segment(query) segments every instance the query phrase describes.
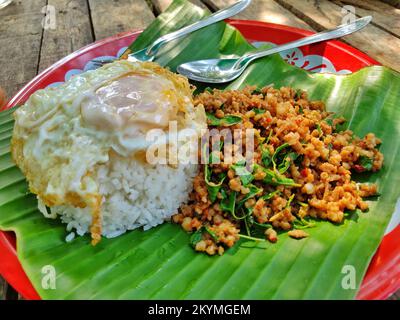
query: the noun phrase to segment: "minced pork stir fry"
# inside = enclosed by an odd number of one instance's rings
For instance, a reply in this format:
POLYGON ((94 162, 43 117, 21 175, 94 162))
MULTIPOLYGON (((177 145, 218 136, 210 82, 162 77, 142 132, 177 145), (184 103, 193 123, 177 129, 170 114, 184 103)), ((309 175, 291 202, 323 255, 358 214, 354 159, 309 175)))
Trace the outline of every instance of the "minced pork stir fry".
MULTIPOLYGON (((242 130, 243 151, 245 146, 245 129, 255 128, 254 151, 254 158, 251 171, 247 169, 244 157, 237 159, 232 163, 224 163, 223 142, 219 151, 210 154, 210 163, 201 165, 200 173, 195 177, 194 186, 189 203, 182 206, 177 214, 173 216, 173 221, 182 225, 183 229, 192 233, 190 241, 196 251, 205 252, 210 255, 223 254, 225 249, 233 246, 240 237, 261 241, 277 242, 277 230, 289 230, 288 234, 293 238, 300 239, 308 236, 305 229, 314 226, 313 219, 322 219, 337 223, 343 222, 345 210, 367 209, 368 205, 362 199, 377 194, 377 187, 373 184, 361 184, 351 180, 352 172, 378 171, 383 165, 383 156, 376 147, 382 142, 371 132, 363 138, 356 137, 350 130, 338 131, 338 127, 346 121, 342 118, 335 118, 333 113, 325 111, 324 102, 308 100, 306 93, 286 87, 278 89, 268 86, 259 90, 254 87, 231 91, 207 90, 195 97, 195 104, 204 106, 207 113, 209 128, 228 129, 233 133, 242 130), (215 165, 215 159, 220 159, 220 163, 215 165)), ((230 148, 238 147, 231 143, 230 148)))

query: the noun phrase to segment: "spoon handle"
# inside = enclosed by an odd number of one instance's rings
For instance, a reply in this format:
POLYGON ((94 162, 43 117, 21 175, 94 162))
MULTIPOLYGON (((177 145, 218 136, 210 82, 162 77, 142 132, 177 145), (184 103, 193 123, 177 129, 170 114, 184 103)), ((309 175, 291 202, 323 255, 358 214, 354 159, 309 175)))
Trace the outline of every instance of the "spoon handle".
POLYGON ((218 11, 199 21, 189 25, 171 33, 165 35, 159 38, 150 45, 147 50, 146 55, 155 55, 160 48, 167 42, 174 40, 204 27, 225 19, 237 14, 247 7, 250 4, 251 0, 241 0, 224 9, 218 11))
POLYGON ((344 24, 330 30, 328 30, 309 36, 281 45, 277 46, 273 48, 260 51, 252 52, 248 53, 243 56, 235 63, 234 68, 239 69, 243 67, 247 66, 247 64, 256 59, 273 54, 286 50, 295 48, 315 43, 329 40, 341 37, 350 34, 363 28, 372 20, 372 16, 366 16, 361 18, 360 18, 349 24, 344 24))

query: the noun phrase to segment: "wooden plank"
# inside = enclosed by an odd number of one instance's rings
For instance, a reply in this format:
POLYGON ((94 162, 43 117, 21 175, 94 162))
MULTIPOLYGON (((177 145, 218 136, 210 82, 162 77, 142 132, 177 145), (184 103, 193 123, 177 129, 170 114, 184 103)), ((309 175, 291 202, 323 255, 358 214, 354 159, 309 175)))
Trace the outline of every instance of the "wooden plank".
POLYGON ((41 10, 46 4, 46 0, 26 0, 24 1, 14 1, 8 6, 0 10, 0 74, 0 86, 4 88, 8 97, 12 97, 18 90, 36 75, 38 64, 42 34, 42 27, 41 23, 44 16, 41 10))
MULTIPOLYGON (((394 69, 400 72, 400 62, 398 58, 398 51, 400 47, 400 39, 373 25, 369 25, 362 30, 341 39, 342 41, 346 42, 369 55, 384 65, 394 69)), ((300 1, 296 0, 276 0, 281 4, 305 21, 317 30, 322 30, 332 28, 342 23, 343 15, 341 11, 341 7, 327 0, 304 0, 300 1)))
POLYGON ((349 5, 354 7, 356 16, 362 16, 371 15, 373 18, 372 22, 373 24, 398 37, 400 37, 400 9, 393 8, 393 7, 385 3, 379 1, 373 0, 333 0, 337 5, 342 6, 349 5))
MULTIPOLYGON (((304 29, 312 30, 312 28, 306 23, 284 8, 273 0, 253 0, 249 6, 243 11, 237 15, 232 18, 239 19, 243 19, 256 20, 274 23, 291 26, 304 29)), ((217 10, 221 8, 225 7, 237 1, 238 0, 202 0, 211 7, 217 10)))
POLYGON ((5 286, 6 284, 4 279, 0 276, 0 300, 5 300, 5 286))
POLYGON ((388 300, 400 300, 400 290, 398 290, 398 291, 393 294, 393 295, 388 298, 388 300))
MULTIPOLYGON (((157 15, 161 13, 166 10, 173 0, 151 0, 152 6, 153 4, 154 11, 157 15)), ((204 3, 199 0, 189 0, 189 1, 202 8, 207 8, 204 3)))
POLYGON ((1 111, 2 107, 4 107, 7 101, 6 93, 5 93, 4 89, 0 87, 0 109, 1 111))
POLYGON ((86 0, 73 0, 69 1, 61 0, 48 0, 48 5, 54 6, 56 14, 56 29, 45 29, 44 31, 39 64, 39 72, 70 53, 92 42, 93 42, 92 30, 87 2, 86 0))
POLYGON ((384 2, 390 5, 400 9, 400 0, 381 0, 384 2))
POLYGON ((0 275, 0 300, 18 300, 23 298, 9 285, 8 284, 0 275))
POLYGON ((96 40, 102 39, 116 34, 125 31, 137 29, 143 29, 149 25, 154 18, 154 15, 145 0, 116 0, 112 1, 106 0, 89 0, 89 6, 94 32, 94 36, 96 40))

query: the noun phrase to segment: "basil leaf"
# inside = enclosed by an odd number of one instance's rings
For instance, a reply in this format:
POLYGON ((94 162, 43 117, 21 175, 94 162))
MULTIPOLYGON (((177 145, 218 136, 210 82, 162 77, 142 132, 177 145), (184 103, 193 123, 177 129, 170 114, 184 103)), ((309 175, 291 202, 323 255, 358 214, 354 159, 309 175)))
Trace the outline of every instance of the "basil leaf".
POLYGON ((275 169, 277 165, 276 162, 277 158, 280 152, 284 149, 290 146, 288 143, 285 143, 281 145, 282 146, 277 147, 271 159, 271 160, 273 164, 273 165, 275 169))
POLYGON ((301 97, 301 93, 302 95, 303 90, 299 89, 297 89, 294 96, 294 99, 300 99, 301 97))
POLYGON ((206 179, 206 183, 208 192, 209 198, 212 203, 215 202, 218 193, 221 188, 222 184, 226 177, 226 174, 222 176, 224 177, 220 177, 220 181, 218 183, 210 182, 210 181, 206 179))
POLYGON ((214 115, 210 113, 206 112, 207 119, 209 123, 209 125, 214 126, 218 126, 220 125, 222 120, 218 118, 214 115))
POLYGON ((228 212, 234 216, 235 216, 235 205, 237 193, 235 191, 231 191, 228 198, 227 198, 222 201, 221 200, 220 207, 222 211, 224 211, 228 212))
POLYGON ((263 94, 261 90, 257 88, 258 89, 253 90, 251 94, 254 95, 258 95, 263 94))
POLYGON ((278 171, 282 174, 286 172, 289 168, 291 163, 294 163, 295 161, 299 156, 297 153, 293 152, 290 152, 285 155, 283 160, 278 166, 278 171))
POLYGON ((219 180, 220 181, 216 183, 211 181, 211 171, 208 165, 205 165, 204 178, 205 176, 205 182, 207 186, 208 194, 209 198, 212 203, 215 202, 218 193, 226 177, 226 173, 222 173, 218 175, 219 180))
POLYGON ((206 112, 208 123, 209 121, 209 125, 214 126, 230 126, 241 122, 242 120, 243 119, 239 116, 233 115, 227 115, 222 118, 221 119, 210 113, 206 112))
POLYGON ((242 205, 243 204, 249 199, 254 197, 263 191, 263 189, 259 188, 252 184, 247 187, 251 190, 250 191, 249 193, 245 195, 245 197, 238 202, 238 206, 242 205))
POLYGON ((276 175, 276 184, 279 185, 291 186, 296 187, 300 187, 301 185, 302 184, 297 184, 293 179, 287 178, 284 176, 276 175))
POLYGON ((273 227, 272 226, 271 224, 267 224, 259 223, 255 221, 254 220, 253 224, 260 227, 268 229, 273 227))
POLYGON ((190 244, 194 249, 196 245, 196 244, 202 240, 202 236, 203 232, 202 233, 202 228, 200 228, 190 236, 190 244))
POLYGON ((252 180, 253 182, 254 177, 247 169, 245 166, 245 162, 239 162, 231 166, 231 170, 232 168, 234 170, 236 175, 239 176, 243 186, 244 186, 248 185, 252 180))
POLYGON ((215 153, 217 152, 211 152, 209 156, 209 164, 216 164, 220 163, 220 156, 215 153))
POLYGON ((285 208, 288 208, 291 204, 291 203, 293 200, 295 196, 295 194, 292 194, 288 200, 286 205, 285 208))
POLYGON ((297 229, 305 229, 314 227, 317 225, 313 222, 310 222, 303 218, 300 218, 296 217, 298 218, 294 221, 293 222, 293 226, 297 229))
POLYGON ((333 119, 331 118, 327 118, 323 120, 330 126, 333 127, 333 119))
POLYGON ((227 198, 228 196, 225 189, 223 188, 221 188, 220 191, 221 195, 223 200, 227 198))
POLYGON ((255 165, 255 168, 261 170, 265 173, 266 173, 266 177, 263 180, 264 183, 272 185, 281 185, 299 187, 302 185, 295 183, 293 179, 288 178, 278 173, 280 172, 270 170, 258 165, 255 165))
POLYGON ((275 195, 280 193, 279 189, 264 195, 261 197, 260 198, 264 200, 269 200, 275 195))
POLYGON ((319 134, 319 136, 320 138, 323 134, 321 127, 319 123, 316 123, 316 128, 319 134))
POLYGON ((267 167, 269 166, 272 160, 271 155, 268 148, 261 147, 262 154, 261 155, 261 160, 264 166, 267 167))
POLYGON ((210 229, 208 227, 204 227, 204 229, 212 238, 216 243, 217 241, 218 243, 219 239, 215 233, 210 229))
POLYGON ((265 109, 255 108, 253 108, 252 111, 254 111, 256 115, 260 114, 264 114, 266 111, 265 109))
POLYGON ((204 232, 207 232, 216 243, 220 240, 218 238, 217 236, 212 230, 205 226, 203 226, 191 235, 190 240, 189 240, 192 247, 195 248, 196 244, 202 240, 204 232))
POLYGON ((221 124, 224 126, 230 126, 241 122, 242 120, 243 119, 239 116, 232 115, 228 115, 223 118, 222 119, 223 123, 221 124))
POLYGON ((371 171, 373 167, 373 158, 370 158, 366 156, 360 156, 359 159, 359 163, 365 170, 366 171, 371 171))
POLYGON ((213 186, 207 185, 208 195, 209 198, 212 203, 214 203, 216 201, 218 193, 221 187, 222 186, 213 186))

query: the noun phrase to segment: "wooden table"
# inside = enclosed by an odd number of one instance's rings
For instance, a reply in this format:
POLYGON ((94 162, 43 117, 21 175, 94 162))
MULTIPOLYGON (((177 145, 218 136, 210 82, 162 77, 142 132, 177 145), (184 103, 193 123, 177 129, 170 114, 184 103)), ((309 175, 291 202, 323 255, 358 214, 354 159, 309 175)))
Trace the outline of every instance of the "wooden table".
MULTIPOLYGON (((89 43, 124 31, 144 28, 170 4, 171 0, 30 0, 15 0, 12 4, 0 11, 0 86, 6 90, 8 97, 12 96, 26 83, 41 71, 70 53, 89 43), (42 27, 46 5, 55 7, 56 29, 51 29, 42 27)), ((373 15, 373 22, 363 30, 345 38, 344 41, 369 55, 384 65, 400 71, 400 0, 331 0, 254 0, 246 10, 235 17, 239 19, 249 19, 277 23, 315 31, 321 31, 339 25, 342 21, 343 15, 342 10, 343 6, 353 6, 356 16, 373 15)), ((235 2, 237 0, 190 0, 203 7, 207 7, 213 11, 235 2)), ((0 278, 0 298, 17 299, 18 295, 0 278)), ((399 293, 392 299, 399 299, 399 293)))

